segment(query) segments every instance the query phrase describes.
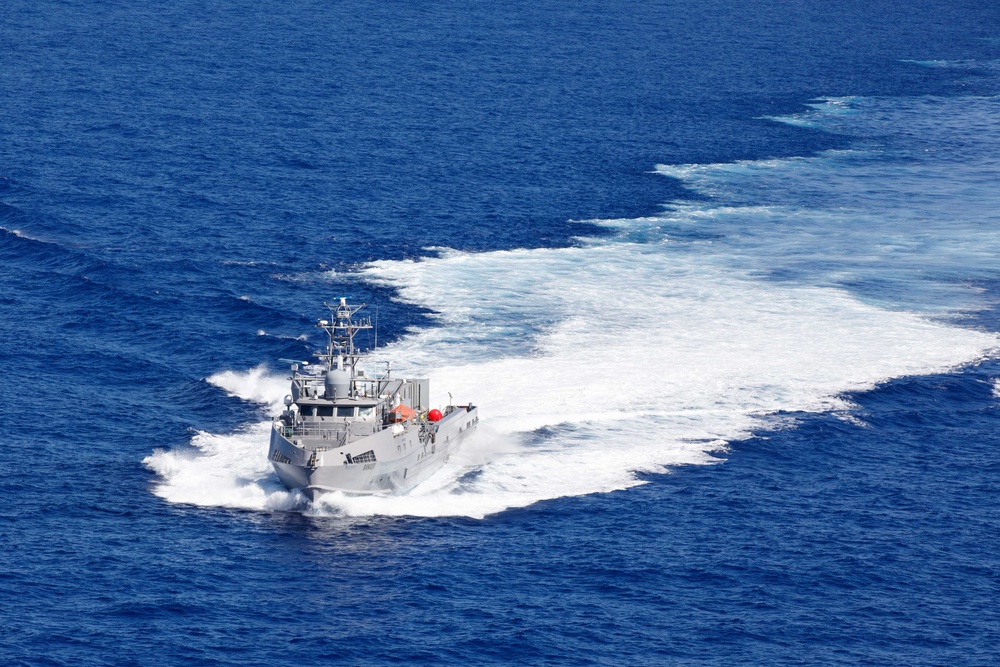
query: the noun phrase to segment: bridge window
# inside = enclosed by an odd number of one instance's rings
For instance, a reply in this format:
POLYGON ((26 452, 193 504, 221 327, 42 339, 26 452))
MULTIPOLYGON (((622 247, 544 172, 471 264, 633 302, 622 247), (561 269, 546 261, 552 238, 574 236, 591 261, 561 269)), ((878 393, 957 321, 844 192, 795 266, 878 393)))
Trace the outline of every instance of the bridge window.
POLYGON ((316 412, 317 416, 324 417, 333 417, 333 406, 316 406, 316 412))
POLYGON ((313 416, 314 412, 313 410, 313 406, 307 406, 300 406, 299 410, 300 416, 313 416))
POLYGON ((337 407, 337 417, 354 417, 354 406, 350 407, 337 407))

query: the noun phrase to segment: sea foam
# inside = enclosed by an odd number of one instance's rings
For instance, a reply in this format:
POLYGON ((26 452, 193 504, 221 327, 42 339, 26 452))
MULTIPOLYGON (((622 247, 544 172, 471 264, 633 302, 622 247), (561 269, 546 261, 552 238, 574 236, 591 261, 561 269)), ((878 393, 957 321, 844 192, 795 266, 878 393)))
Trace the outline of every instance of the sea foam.
MULTIPOLYGON (((993 335, 936 322, 911 313, 876 308, 835 289, 771 284, 704 265, 697 257, 669 262, 652 246, 614 243, 578 248, 449 255, 415 262, 381 262, 365 270, 366 279, 396 286, 402 299, 437 309, 446 325, 410 334, 383 351, 401 373, 431 377, 436 404, 450 391, 458 402, 472 401, 479 405, 485 426, 473 445, 423 488, 404 498, 328 498, 321 504, 347 514, 482 515, 546 499, 622 489, 641 482, 641 472, 659 473, 674 465, 712 463, 727 443, 766 427, 769 414, 849 410, 842 393, 868 389, 892 377, 946 371, 986 354, 997 342, 993 335)), ((160 492, 165 498, 201 504, 267 508, 288 506, 288 495, 275 484, 266 460, 266 423, 229 436, 197 435, 192 443, 202 453, 153 465, 165 480, 160 492)), ((211 379, 230 393, 275 407, 286 390, 284 382, 257 369, 245 373, 225 372, 211 379)))
MULTIPOLYGON (((405 497, 355 498, 332 495, 310 505, 279 487, 266 462, 267 423, 250 425, 237 435, 196 434, 189 453, 157 452, 146 461, 162 477, 156 493, 171 501, 343 515, 461 515, 478 517, 548 499, 625 489, 676 466, 720 462, 729 444, 761 430, 794 424, 794 415, 834 411, 852 419, 846 395, 903 376, 946 372, 997 352, 997 335, 959 325, 961 313, 984 307, 973 280, 995 272, 1000 249, 995 233, 998 165, 987 146, 996 129, 966 135, 950 116, 963 112, 974 121, 997 109, 995 99, 970 99, 963 105, 932 100, 891 101, 842 98, 818 102, 798 119, 858 134, 864 146, 817 156, 713 165, 663 165, 657 170, 702 193, 704 201, 674 203, 660 216, 602 222, 615 232, 611 239, 581 239, 577 247, 468 253, 439 248, 433 258, 371 263, 354 278, 393 288, 400 299, 436 312, 436 325, 412 332, 380 351, 399 373, 431 378, 434 404, 472 401, 481 408, 482 430, 438 475, 405 497), (941 141, 930 151, 902 140, 875 147, 869 142, 879 130, 890 136, 906 123, 941 141)), ((261 368, 216 374, 210 381, 231 394, 279 409, 286 382, 261 368)))

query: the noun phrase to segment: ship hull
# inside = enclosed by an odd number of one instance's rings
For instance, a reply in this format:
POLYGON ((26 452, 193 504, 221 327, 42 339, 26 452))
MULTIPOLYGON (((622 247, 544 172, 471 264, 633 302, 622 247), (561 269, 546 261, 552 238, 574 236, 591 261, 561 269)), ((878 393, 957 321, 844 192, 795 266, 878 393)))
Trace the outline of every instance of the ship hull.
POLYGON ((457 447, 475 431, 478 421, 478 409, 456 408, 421 437, 421 430, 416 423, 395 431, 388 429, 345 443, 299 440, 276 423, 271 432, 269 458, 280 481, 290 490, 301 489, 311 500, 324 493, 337 492, 353 495, 385 495, 405 493, 437 472, 448 460, 457 447), (364 452, 371 452, 375 460, 352 461, 364 452))

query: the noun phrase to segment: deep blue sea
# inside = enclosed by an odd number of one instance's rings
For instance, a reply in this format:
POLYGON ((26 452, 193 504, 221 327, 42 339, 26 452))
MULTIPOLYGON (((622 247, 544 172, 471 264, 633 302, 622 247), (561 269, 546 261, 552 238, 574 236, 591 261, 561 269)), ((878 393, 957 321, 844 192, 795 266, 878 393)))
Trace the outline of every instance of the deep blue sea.
POLYGON ((1000 662, 1000 6, 985 0, 747 0, 453 2, 5 0, 0 24, 0 665, 992 665, 1000 662), (314 324, 326 301, 343 295, 379 313, 379 361, 431 381, 433 404, 469 400, 481 406, 480 432, 440 473, 406 497, 305 499, 282 489, 266 460, 268 424, 287 390, 285 359, 309 359, 322 343, 314 324))

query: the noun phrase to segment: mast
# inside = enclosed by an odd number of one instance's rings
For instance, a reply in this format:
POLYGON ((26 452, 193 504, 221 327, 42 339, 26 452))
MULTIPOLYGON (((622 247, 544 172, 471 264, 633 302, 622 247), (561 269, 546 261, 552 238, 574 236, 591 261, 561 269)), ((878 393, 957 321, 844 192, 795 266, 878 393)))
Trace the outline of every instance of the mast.
POLYGON ((332 370, 339 367, 344 370, 350 369, 352 380, 356 374, 355 368, 358 360, 364 354, 355 346, 354 338, 360 331, 373 329, 370 317, 354 319, 354 315, 363 308, 366 304, 354 305, 348 304, 345 297, 341 297, 338 304, 334 306, 324 302, 331 314, 331 320, 321 319, 316 325, 327 333, 329 339, 326 353, 316 355, 325 362, 327 370, 332 370))

